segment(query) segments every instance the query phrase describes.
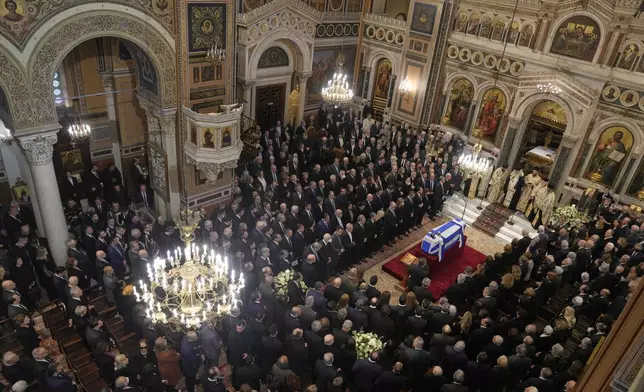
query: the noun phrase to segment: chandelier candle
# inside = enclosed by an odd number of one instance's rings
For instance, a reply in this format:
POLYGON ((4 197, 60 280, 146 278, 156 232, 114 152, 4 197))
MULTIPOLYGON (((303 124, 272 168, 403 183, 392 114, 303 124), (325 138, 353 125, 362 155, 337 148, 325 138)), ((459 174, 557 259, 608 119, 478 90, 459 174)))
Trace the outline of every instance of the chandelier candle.
POLYGON ((182 220, 177 219, 182 241, 186 244, 183 251, 178 247, 174 252, 174 257, 169 250, 166 258, 158 258, 147 264, 147 272, 149 283, 139 280, 138 287, 143 293, 139 293, 136 286, 134 292, 137 300, 146 304, 146 317, 157 323, 165 324, 174 329, 186 331, 192 328, 198 328, 203 322, 215 322, 222 316, 228 313, 237 306, 239 294, 245 283, 242 276, 236 276, 235 270, 229 270, 228 258, 215 253, 206 246, 199 247, 193 243, 195 230, 199 222, 199 215, 186 210, 181 216, 182 220))

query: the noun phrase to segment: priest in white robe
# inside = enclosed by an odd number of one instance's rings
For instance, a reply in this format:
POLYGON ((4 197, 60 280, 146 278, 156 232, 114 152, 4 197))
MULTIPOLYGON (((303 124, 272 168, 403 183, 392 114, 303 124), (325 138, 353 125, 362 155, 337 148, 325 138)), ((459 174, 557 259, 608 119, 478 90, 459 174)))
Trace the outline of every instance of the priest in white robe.
POLYGON ((511 172, 508 184, 507 189, 503 202, 503 207, 510 208, 511 203, 516 191, 517 185, 524 175, 523 170, 521 169, 516 169, 511 172))
POLYGON ((488 192, 487 199, 489 203, 497 203, 502 195, 503 188, 505 184, 507 177, 507 169, 508 165, 506 164, 501 167, 497 168, 492 175, 490 183, 490 188, 488 192))

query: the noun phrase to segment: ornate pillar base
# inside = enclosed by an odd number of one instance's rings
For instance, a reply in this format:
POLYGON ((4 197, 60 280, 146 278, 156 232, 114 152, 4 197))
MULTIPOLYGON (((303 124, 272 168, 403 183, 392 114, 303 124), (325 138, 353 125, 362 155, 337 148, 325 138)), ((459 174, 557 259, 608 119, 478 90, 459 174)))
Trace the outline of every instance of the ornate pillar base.
POLYGON ((57 141, 58 129, 32 136, 18 137, 31 171, 35 196, 40 204, 45 235, 53 258, 57 265, 64 265, 67 258, 67 247, 66 242, 69 236, 52 159, 53 155, 53 146, 57 141))

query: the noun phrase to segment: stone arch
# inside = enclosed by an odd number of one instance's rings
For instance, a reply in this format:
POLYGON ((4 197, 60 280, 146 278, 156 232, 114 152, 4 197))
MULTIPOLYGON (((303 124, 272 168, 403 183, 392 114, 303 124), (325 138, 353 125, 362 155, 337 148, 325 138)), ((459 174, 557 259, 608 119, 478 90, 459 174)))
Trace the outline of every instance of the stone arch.
POLYGON ((28 128, 34 125, 32 106, 25 70, 11 54, 6 50, 4 46, 0 46, 0 81, 0 85, 10 104, 9 110, 11 115, 14 129, 28 128))
POLYGON ((575 124, 575 120, 574 111, 567 101, 555 94, 536 93, 524 97, 522 101, 517 102, 513 107, 512 113, 524 123, 528 119, 536 105, 544 101, 553 101, 560 105, 564 110, 566 114, 566 119, 567 123, 565 133, 574 136, 575 124))
POLYGON ((257 68, 259 59, 264 52, 269 48, 276 45, 276 42, 281 42, 288 46, 292 56, 291 60, 294 70, 298 70, 304 73, 309 73, 312 69, 312 52, 303 36, 287 28, 278 28, 267 35, 255 46, 248 62, 248 66, 247 70, 248 74, 247 80, 254 80, 257 75, 257 68))
POLYGON ((33 98, 35 123, 39 125, 58 121, 53 100, 51 80, 56 69, 66 55, 79 44, 90 39, 106 36, 112 36, 125 39, 135 44, 147 54, 154 64, 160 84, 159 93, 160 101, 164 107, 176 107, 177 95, 175 53, 174 46, 163 28, 150 22, 150 18, 120 5, 76 14, 66 19, 53 18, 33 36, 40 37, 34 45, 28 58, 27 65, 33 98))
MULTIPOLYGON (((575 10, 573 12, 564 14, 555 19, 551 25, 548 33, 548 37, 544 46, 543 53, 554 55, 558 55, 555 53, 551 53, 552 46, 556 32, 563 22, 570 18, 580 16, 586 16, 595 21, 599 27, 600 31, 600 38, 591 63, 597 63, 601 54, 601 49, 608 34, 608 29, 603 20, 591 12, 575 10)), ((574 60, 585 61, 572 57, 566 57, 574 60)))

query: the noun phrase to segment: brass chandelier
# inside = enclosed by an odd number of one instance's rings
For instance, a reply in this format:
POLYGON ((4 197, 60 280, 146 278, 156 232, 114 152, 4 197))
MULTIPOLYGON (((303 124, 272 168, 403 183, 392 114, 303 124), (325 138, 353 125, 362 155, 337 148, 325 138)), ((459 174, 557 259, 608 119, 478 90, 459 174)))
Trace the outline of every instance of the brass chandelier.
POLYGON ((198 246, 194 243, 194 232, 200 221, 199 212, 186 209, 180 213, 179 219, 175 220, 180 233, 181 240, 185 243, 185 249, 177 248, 172 252, 168 251, 165 258, 157 257, 152 264, 147 263, 147 282, 142 279, 135 285, 134 294, 137 300, 146 303, 146 317, 157 323, 168 325, 171 329, 185 331, 195 328, 206 322, 214 322, 237 306, 240 293, 245 284, 243 276, 229 267, 228 259, 208 249, 206 245, 198 246))

